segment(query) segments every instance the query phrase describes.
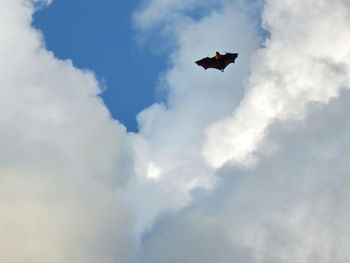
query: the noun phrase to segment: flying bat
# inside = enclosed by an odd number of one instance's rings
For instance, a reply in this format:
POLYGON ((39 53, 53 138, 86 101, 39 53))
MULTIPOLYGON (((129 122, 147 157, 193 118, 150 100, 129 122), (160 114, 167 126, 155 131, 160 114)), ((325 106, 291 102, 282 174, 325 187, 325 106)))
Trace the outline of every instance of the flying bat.
POLYGON ((217 50, 215 56, 210 58, 208 57, 202 59, 195 62, 197 65, 202 66, 205 70, 209 68, 214 68, 222 71, 223 72, 226 67, 231 63, 234 63, 236 58, 238 57, 238 53, 226 53, 225 55, 221 55, 217 50))

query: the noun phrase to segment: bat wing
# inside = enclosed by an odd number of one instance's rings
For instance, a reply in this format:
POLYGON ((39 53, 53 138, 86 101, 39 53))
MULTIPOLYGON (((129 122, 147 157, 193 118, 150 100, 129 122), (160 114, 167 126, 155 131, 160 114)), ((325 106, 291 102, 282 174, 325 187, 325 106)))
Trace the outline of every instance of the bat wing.
POLYGON ((213 57, 211 58, 207 57, 205 58, 204 58, 195 62, 197 65, 202 66, 205 70, 209 68, 215 68, 219 69, 219 66, 217 60, 213 57))
POLYGON ((221 60, 222 58, 222 63, 223 69, 227 67, 230 63, 235 63, 235 59, 238 57, 238 53, 227 53, 224 55, 222 55, 221 60))

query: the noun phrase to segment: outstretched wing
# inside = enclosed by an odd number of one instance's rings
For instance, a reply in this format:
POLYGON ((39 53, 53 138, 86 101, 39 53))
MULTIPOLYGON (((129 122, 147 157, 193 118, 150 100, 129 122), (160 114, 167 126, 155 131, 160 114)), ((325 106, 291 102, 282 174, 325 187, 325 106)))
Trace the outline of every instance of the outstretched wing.
POLYGON ((227 67, 230 63, 234 63, 236 58, 238 57, 238 53, 227 53, 221 57, 223 69, 227 67))
POLYGON ((235 63, 235 59, 238 57, 238 53, 226 53, 226 54, 221 56, 219 60, 214 57, 211 58, 207 57, 202 59, 195 62, 197 65, 202 66, 205 70, 209 68, 214 68, 222 71, 231 63, 235 63))
POLYGON ((218 66, 217 60, 213 57, 211 58, 208 57, 204 58, 195 62, 197 65, 202 66, 205 70, 209 68, 217 68, 218 66))

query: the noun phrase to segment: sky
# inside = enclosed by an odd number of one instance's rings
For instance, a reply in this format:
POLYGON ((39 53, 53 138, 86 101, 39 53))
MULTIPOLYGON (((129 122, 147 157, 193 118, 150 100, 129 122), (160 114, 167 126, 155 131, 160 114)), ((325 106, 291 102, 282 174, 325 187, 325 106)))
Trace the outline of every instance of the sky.
POLYGON ((208 0, 146 0, 120 4, 114 1, 20 0, 0 0, 0 145, 0 263, 140 263, 186 262, 310 263, 349 263, 350 217, 349 171, 350 141, 349 105, 350 99, 350 3, 346 0, 285 0, 208 0), (238 59, 223 72, 198 67, 193 62, 216 51, 239 52, 238 59))
POLYGON ((137 1, 124 1, 122 4, 111 0, 102 1, 86 0, 58 0, 34 14, 33 26, 43 32, 47 49, 54 52, 56 57, 62 59, 70 59, 77 68, 93 70, 94 73, 104 90, 101 96, 113 117, 119 120, 130 131, 138 131, 135 115, 162 97, 155 88, 158 74, 166 68, 165 52, 157 52, 156 48, 146 44, 136 36, 132 18, 133 12, 138 6, 137 1))

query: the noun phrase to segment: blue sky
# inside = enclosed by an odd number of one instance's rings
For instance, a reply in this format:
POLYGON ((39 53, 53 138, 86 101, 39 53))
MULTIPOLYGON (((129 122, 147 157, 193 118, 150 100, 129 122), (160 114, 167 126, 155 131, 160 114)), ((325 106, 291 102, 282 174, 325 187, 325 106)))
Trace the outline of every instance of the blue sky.
POLYGON ((33 25, 43 32, 48 49, 54 52, 55 56, 62 59, 71 59, 76 67, 89 69, 93 71, 99 80, 104 82, 107 89, 101 94, 113 117, 125 125, 129 131, 137 131, 136 116, 140 111, 153 103, 157 97, 155 90, 159 73, 166 65, 166 60, 158 53, 152 52, 151 48, 137 40, 132 21, 133 13, 139 5, 139 1, 122 1, 106 0, 102 1, 90 0, 57 0, 47 7, 35 13, 33 25))

